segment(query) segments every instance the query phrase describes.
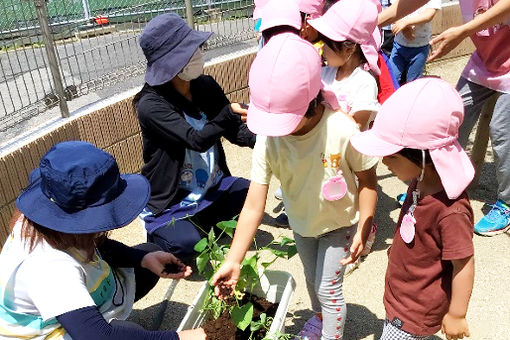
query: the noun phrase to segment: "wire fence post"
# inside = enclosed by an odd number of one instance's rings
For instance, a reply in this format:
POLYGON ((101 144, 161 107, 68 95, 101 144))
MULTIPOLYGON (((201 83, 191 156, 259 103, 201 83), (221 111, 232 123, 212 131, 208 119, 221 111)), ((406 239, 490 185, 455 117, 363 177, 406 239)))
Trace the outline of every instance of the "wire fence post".
POLYGON ((186 15, 186 19, 189 26, 193 29, 194 27, 193 13, 192 2, 191 0, 185 0, 186 15))
POLYGON ((40 26, 43 36, 45 49, 47 53, 48 61, 56 93, 59 100, 59 104, 62 117, 66 118, 70 116, 68 106, 66 101, 64 89, 62 81, 61 74, 56 55, 56 47, 50 29, 48 19, 48 13, 46 4, 46 0, 35 0, 34 2, 40 26))
POLYGON ((90 18, 91 18, 89 2, 88 0, 82 0, 83 14, 87 24, 90 22, 90 18))

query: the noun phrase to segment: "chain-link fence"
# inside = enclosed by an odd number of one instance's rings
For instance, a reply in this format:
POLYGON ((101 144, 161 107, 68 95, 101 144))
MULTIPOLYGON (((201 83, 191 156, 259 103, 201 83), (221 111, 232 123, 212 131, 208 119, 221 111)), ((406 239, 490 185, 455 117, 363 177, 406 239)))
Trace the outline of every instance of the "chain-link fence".
POLYGON ((253 38, 255 34, 251 17, 253 9, 253 0, 161 0, 151 1, 129 0, 51 0, 46 3, 42 0, 0 0, 0 133, 25 120, 60 103, 63 111, 67 107, 65 102, 82 95, 116 84, 134 76, 143 74, 145 69, 145 59, 138 43, 138 37, 142 29, 151 18, 162 13, 175 12, 187 19, 186 13, 192 13, 192 21, 195 28, 204 31, 211 31, 215 33, 205 47, 209 49, 232 44, 253 38), (45 35, 44 27, 49 28, 45 35))

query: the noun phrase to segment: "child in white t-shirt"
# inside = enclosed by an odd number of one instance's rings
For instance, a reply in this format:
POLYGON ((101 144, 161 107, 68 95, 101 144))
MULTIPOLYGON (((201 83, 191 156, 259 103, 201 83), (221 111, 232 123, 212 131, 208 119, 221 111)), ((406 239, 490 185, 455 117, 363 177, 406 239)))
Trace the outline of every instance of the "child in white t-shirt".
MULTIPOLYGON (((351 117, 340 111, 335 111, 324 102, 335 104, 327 92, 322 95, 321 60, 313 45, 293 34, 281 34, 272 38, 269 42, 257 55, 251 67, 249 80, 251 100, 248 112, 248 127, 258 135, 253 154, 251 183, 247 198, 239 219, 232 245, 224 263, 213 277, 212 284, 217 286, 217 294, 222 295, 236 285, 240 272, 240 265, 263 218, 270 178, 273 174, 281 181, 284 202, 296 242, 298 253, 302 261, 313 310, 316 314, 306 322, 298 338, 313 340, 342 338, 346 316, 346 305, 342 291, 343 273, 346 265, 354 262, 360 256, 369 235, 377 199, 377 180, 375 168, 379 158, 366 157, 355 151, 349 143, 351 136, 360 131, 351 117)), ((366 2, 362 0, 341 0, 351 2, 366 2)))
POLYGON ((364 69, 365 63, 375 75, 379 75, 380 71, 377 63, 378 55, 373 34, 376 28, 378 11, 376 6, 369 6, 367 2, 339 1, 329 8, 322 17, 308 21, 318 31, 324 43, 323 54, 327 64, 322 71, 322 78, 330 90, 334 92, 343 110, 352 116, 362 131, 368 129, 370 122, 374 119, 379 106, 377 97, 378 93, 377 81, 372 74, 364 69))
POLYGON ((396 79, 401 85, 421 77, 423 72, 430 48, 429 41, 431 37, 431 22, 437 12, 441 7, 441 0, 430 0, 428 3, 409 15, 395 22, 392 26, 392 30, 395 37, 393 44, 393 48, 389 60, 396 79))

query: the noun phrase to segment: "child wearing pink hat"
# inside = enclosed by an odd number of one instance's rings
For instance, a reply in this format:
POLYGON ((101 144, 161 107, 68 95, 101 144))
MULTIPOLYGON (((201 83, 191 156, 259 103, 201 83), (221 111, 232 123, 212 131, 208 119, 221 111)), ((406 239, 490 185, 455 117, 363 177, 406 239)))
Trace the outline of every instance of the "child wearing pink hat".
POLYGON ((449 340, 469 336, 468 326, 465 318, 474 281, 473 214, 466 191, 474 175, 474 169, 468 156, 457 141, 458 131, 464 116, 463 102, 457 91, 446 82, 437 78, 422 78, 402 86, 382 105, 371 130, 359 134, 351 138, 352 147, 367 155, 384 157, 382 161, 400 180, 411 181, 406 199, 402 208, 389 254, 385 283, 384 303, 386 311, 386 319, 381 340, 405 339, 423 339, 441 330, 449 340))
POLYGON ((302 27, 300 32, 300 36, 304 39, 312 43, 317 43, 319 40, 319 36, 317 30, 310 25, 308 21, 314 19, 318 18, 324 13, 325 0, 295 0, 298 4, 301 15, 302 23, 302 27))
MULTIPOLYGON (((295 35, 276 35, 258 54, 251 67, 249 81, 251 101, 248 111, 248 128, 258 134, 252 162, 252 179, 247 200, 240 215, 233 242, 225 262, 213 277, 212 284, 227 289, 236 284, 240 273, 240 265, 263 218, 270 178, 273 174, 280 180, 283 191, 283 199, 294 234, 299 255, 302 260, 313 310, 317 314, 307 321, 299 336, 301 340, 342 339, 346 314, 346 305, 342 292, 343 272, 346 265, 355 261, 363 250, 371 227, 377 199, 377 180, 375 168, 379 158, 365 156, 354 150, 349 143, 350 136, 360 132, 352 118, 340 111, 334 111, 323 99, 328 97, 323 88, 320 76, 321 60, 313 45, 295 35)), ((224 289, 217 289, 218 295, 224 289)))
POLYGON ((290 33, 298 35, 301 28, 301 18, 299 8, 295 0, 272 0, 262 9, 262 22, 260 26, 260 31, 262 32, 263 40, 263 46, 269 41, 272 36, 283 33, 290 33))
POLYGON ((322 17, 308 21, 319 33, 324 43, 323 51, 327 66, 322 69, 322 78, 325 82, 337 96, 338 100, 345 103, 344 108, 356 121, 362 130, 366 130, 379 108, 378 97, 378 85, 373 75, 363 69, 364 64, 368 64, 369 69, 375 74, 379 75, 377 43, 374 39, 374 33, 377 27, 378 5, 370 0, 343 0, 332 5, 322 17))

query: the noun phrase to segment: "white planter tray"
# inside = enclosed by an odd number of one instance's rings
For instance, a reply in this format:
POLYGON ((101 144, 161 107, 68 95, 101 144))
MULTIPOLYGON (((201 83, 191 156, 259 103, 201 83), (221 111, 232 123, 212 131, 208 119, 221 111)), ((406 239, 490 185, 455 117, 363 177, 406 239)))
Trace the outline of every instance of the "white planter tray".
MULTIPOLYGON (((290 273, 281 271, 272 271, 268 270, 263 273, 260 278, 260 284, 255 287, 252 292, 253 294, 264 298, 273 303, 279 303, 273 322, 269 331, 269 339, 276 339, 276 334, 285 332, 285 320, 291 299, 295 290, 295 281, 290 273)), ((193 302, 188 308, 187 312, 179 326, 177 331, 188 329, 192 329, 200 327, 207 317, 206 313, 201 312, 207 293, 207 281, 202 287, 193 302)))

